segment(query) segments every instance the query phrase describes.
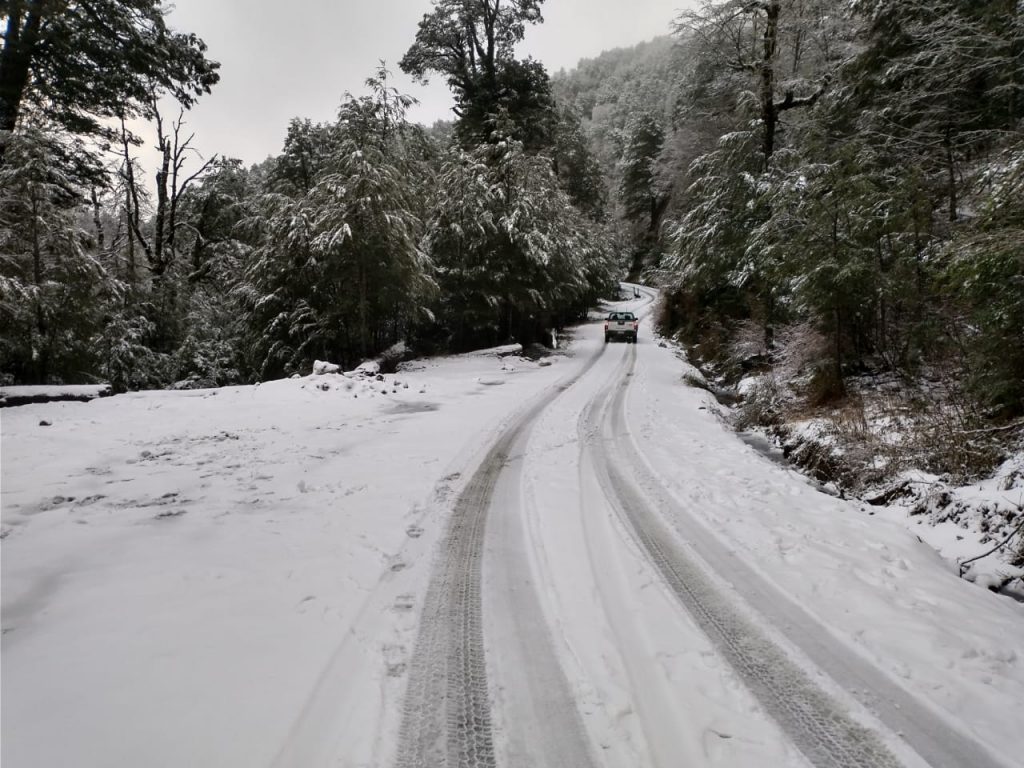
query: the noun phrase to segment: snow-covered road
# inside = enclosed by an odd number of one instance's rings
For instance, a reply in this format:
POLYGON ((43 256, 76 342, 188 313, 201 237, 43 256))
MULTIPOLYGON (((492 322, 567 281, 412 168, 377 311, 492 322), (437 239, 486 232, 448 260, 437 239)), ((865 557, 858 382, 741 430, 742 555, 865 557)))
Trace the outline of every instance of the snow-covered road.
MULTIPOLYGON (((3 766, 22 766, 678 766, 1017 766, 1024 751, 1024 606, 969 585, 904 528, 818 491, 802 478, 755 453, 724 426, 713 398, 681 381, 689 368, 670 347, 658 345, 645 319, 637 345, 602 343, 599 323, 581 326, 569 351, 544 362, 473 355, 421 363, 380 383, 325 376, 206 392, 142 393, 97 401, 26 406, 2 411, 3 766)), ((620 306, 645 314, 653 294, 620 306)))

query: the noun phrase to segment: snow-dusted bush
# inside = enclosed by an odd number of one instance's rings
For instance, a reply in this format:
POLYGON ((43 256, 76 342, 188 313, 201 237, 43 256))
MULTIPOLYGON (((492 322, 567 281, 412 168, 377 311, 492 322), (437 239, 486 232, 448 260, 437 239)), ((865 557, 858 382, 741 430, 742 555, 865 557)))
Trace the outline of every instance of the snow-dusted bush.
POLYGON ((224 338, 199 338, 194 334, 189 334, 174 354, 175 377, 200 383, 207 387, 212 386, 224 386, 240 382, 241 377, 237 367, 237 351, 232 339, 224 338))
POLYGON ((775 375, 781 380, 787 382, 795 382, 807 373, 811 364, 821 359, 826 355, 827 339, 809 321, 781 327, 776 333, 773 354, 775 375))
POLYGON ((174 362, 171 356, 153 351, 147 343, 155 328, 155 323, 141 315, 122 312, 112 317, 103 331, 95 340, 102 353, 103 363, 101 369, 104 376, 110 383, 115 392, 120 392, 165 386, 174 380, 174 362))
POLYGON ((742 430, 760 426, 770 426, 779 423, 785 403, 784 387, 774 375, 768 374, 745 379, 741 394, 743 399, 736 412, 735 425, 742 430))
POLYGON ((734 328, 732 341, 730 345, 730 356, 735 364, 742 366, 747 361, 766 356, 770 351, 764 327, 761 323, 749 319, 738 322, 734 328))

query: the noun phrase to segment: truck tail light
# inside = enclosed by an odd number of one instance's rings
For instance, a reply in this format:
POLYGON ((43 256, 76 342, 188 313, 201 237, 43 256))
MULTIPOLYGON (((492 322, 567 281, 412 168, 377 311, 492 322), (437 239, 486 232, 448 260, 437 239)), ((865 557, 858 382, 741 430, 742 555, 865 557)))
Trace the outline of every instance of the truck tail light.
POLYGON ((607 331, 609 327, 609 323, 606 321, 604 324, 604 330, 607 331))

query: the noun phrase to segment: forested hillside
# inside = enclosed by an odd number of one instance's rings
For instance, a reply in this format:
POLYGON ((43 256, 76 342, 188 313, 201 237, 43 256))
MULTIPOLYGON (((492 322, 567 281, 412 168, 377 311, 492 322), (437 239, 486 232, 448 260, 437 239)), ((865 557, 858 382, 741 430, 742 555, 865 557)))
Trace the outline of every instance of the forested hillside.
POLYGON ((594 155, 602 169, 605 190, 614 207, 614 216, 629 244, 631 272, 636 273, 641 269, 650 249, 655 248, 669 197, 665 192, 667 180, 657 178, 661 162, 657 160, 664 148, 666 128, 672 124, 683 77, 677 40, 664 37, 632 47, 605 52, 594 59, 584 60, 570 73, 559 73, 553 80, 553 91, 559 104, 580 118, 594 155))
POLYGON ((227 146, 217 157, 195 160, 186 109, 216 88, 219 67, 197 36, 168 29, 163 1, 92 0, 73 4, 12 3, 0 18, 5 47, 0 62, 0 327, 0 383, 112 383, 116 390, 258 381, 308 370, 316 357, 351 366, 399 342, 421 352, 544 339, 610 290, 618 273, 613 234, 606 222, 599 173, 571 113, 558 111, 542 64, 516 57, 515 46, 540 18, 540 0, 522 2, 496 15, 488 3, 441 2, 427 15, 400 66, 415 77, 441 77, 451 86, 459 113, 451 136, 409 123, 405 114, 413 99, 395 90, 384 65, 368 76, 364 93, 346 95, 332 123, 294 118, 280 153, 253 168, 243 168, 227 146), (145 120, 156 134, 161 159, 156 168, 143 165, 132 120, 145 120), (444 51, 451 34, 484 53, 453 61, 444 51), (112 49, 111 29, 131 42, 129 55, 112 49))
POLYGON ((707 3, 678 17, 675 37, 604 54, 555 79, 555 94, 579 110, 615 199, 617 216, 630 228, 634 268, 671 291, 662 319, 667 332, 679 331, 709 368, 732 382, 752 372, 774 372, 746 389, 750 422, 778 422, 788 409, 852 402, 866 383, 883 379, 903 397, 900 410, 934 415, 943 443, 954 454, 935 468, 969 472, 999 455, 980 430, 1018 423, 1024 409, 1024 13, 1016 2, 872 2, 707 3))

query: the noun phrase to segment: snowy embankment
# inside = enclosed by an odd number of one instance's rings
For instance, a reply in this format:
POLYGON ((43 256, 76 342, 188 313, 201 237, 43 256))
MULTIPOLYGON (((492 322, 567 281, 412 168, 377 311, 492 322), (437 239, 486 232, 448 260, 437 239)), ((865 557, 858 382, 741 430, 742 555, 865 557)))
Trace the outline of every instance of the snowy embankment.
POLYGON ((968 485, 956 485, 939 476, 921 471, 905 471, 886 491, 892 504, 879 506, 879 514, 904 524, 948 560, 955 563, 964 578, 981 586, 1024 602, 1024 451, 1004 460, 992 476, 968 485))
POLYGON ((763 452, 818 479, 830 494, 859 498, 872 513, 903 524, 962 572, 964 579, 1024 602, 1024 426, 1020 421, 1000 427, 967 430, 961 422, 962 414, 941 387, 921 391, 891 377, 850 379, 851 396, 845 401, 816 409, 801 408, 793 391, 793 381, 773 373, 749 375, 735 384, 741 403, 729 419, 752 429, 741 434, 750 444, 761 443, 763 452), (928 408, 921 407, 922 398, 927 398, 928 408))
POLYGON ((575 362, 560 356, 548 367, 518 357, 475 356, 409 364, 409 370, 381 377, 318 376, 213 390, 132 393, 84 403, 53 403, 6 409, 2 415, 2 522, 3 766, 267 765, 277 754, 279 764, 304 764, 303 742, 320 743, 319 714, 344 689, 356 697, 357 708, 338 720, 332 711, 322 726, 354 762, 372 761, 399 708, 398 698, 414 596, 425 578, 447 502, 496 428, 522 401, 566 373, 575 362))

